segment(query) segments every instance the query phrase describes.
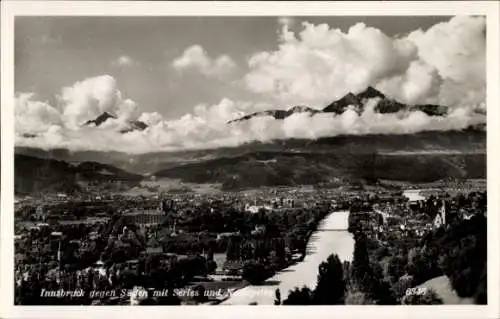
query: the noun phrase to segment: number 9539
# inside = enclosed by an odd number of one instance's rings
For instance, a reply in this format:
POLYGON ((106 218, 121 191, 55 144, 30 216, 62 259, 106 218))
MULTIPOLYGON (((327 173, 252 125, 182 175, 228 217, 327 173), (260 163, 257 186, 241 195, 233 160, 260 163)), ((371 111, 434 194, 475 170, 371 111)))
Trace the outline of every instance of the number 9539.
POLYGON ((426 294, 427 290, 427 288, 422 287, 420 288, 408 288, 406 291, 406 296, 417 295, 422 295, 426 294))

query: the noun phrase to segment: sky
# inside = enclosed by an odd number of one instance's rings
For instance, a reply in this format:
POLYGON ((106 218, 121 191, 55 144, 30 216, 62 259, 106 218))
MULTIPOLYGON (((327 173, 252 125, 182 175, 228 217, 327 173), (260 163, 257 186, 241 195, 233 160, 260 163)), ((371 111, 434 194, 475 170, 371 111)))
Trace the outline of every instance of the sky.
POLYGON ((481 17, 324 17, 16 17, 15 25, 16 144, 46 148, 61 147, 142 152, 160 150, 225 146, 235 146, 249 141, 293 137, 314 138, 344 133, 365 134, 376 132, 406 133, 413 130, 458 128, 480 120, 470 110, 485 107, 485 19, 481 17), (452 107, 451 117, 442 121, 427 118, 422 114, 411 114, 404 118, 396 117, 374 118, 375 114, 356 115, 348 111, 339 118, 309 117, 294 117, 278 124, 267 118, 261 118, 239 127, 222 125, 229 120, 251 112, 266 109, 283 109, 299 104, 320 108, 350 92, 359 92, 370 84, 387 95, 406 103, 438 103, 452 107), (91 131, 80 126, 86 121, 92 119, 106 110, 119 118, 91 131), (129 121, 139 119, 151 126, 144 132, 117 134, 117 130, 129 121), (98 131, 96 139, 89 141, 86 137, 98 131), (24 138, 25 133, 36 134, 36 138, 24 138))

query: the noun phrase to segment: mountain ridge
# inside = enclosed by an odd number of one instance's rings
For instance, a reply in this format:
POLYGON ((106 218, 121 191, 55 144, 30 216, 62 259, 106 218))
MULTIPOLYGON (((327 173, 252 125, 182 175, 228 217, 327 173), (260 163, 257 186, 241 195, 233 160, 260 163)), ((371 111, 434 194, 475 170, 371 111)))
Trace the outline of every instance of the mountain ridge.
POLYGON ((15 154, 14 178, 14 188, 16 194, 24 194, 60 192, 71 193, 79 191, 87 186, 96 187, 112 188, 120 187, 124 185, 134 185, 142 179, 142 176, 128 172, 110 165, 94 162, 85 162, 75 165, 64 161, 52 159, 42 158, 20 154, 15 154))
MULTIPOLYGON (((97 117, 95 119, 86 121, 83 125, 86 126, 94 125, 97 127, 103 124, 109 119, 117 119, 117 117, 105 111, 97 117)), ((130 126, 119 131, 123 134, 133 131, 137 131, 135 130, 142 131, 149 127, 148 126, 147 124, 141 121, 137 120, 130 120, 126 123, 130 126)))
POLYGON ((371 99, 379 99, 375 107, 375 111, 382 114, 395 113, 402 111, 408 111, 410 112, 419 111, 423 112, 429 116, 445 116, 449 108, 446 106, 427 104, 419 105, 407 105, 387 97, 381 92, 370 86, 363 91, 356 94, 349 92, 341 98, 328 104, 322 109, 317 109, 306 106, 295 106, 285 110, 269 110, 252 113, 236 119, 228 121, 227 124, 245 121, 256 117, 267 116, 272 116, 278 120, 282 120, 296 113, 308 113, 310 116, 318 113, 333 113, 337 115, 343 114, 351 105, 358 114, 363 113, 366 100, 371 99))
POLYGON ((448 178, 465 179, 486 178, 486 154, 418 154, 384 155, 370 152, 345 154, 294 152, 254 152, 233 157, 219 158, 196 163, 185 164, 158 171, 153 174, 157 178, 179 179, 188 183, 220 183, 224 189, 229 190, 267 186, 328 185, 335 187, 376 183, 381 180, 387 180, 417 183, 434 182, 448 178))
MULTIPOLYGON (((252 186, 256 186, 260 183, 267 184, 283 183, 289 185, 306 182, 322 182, 324 178, 333 178, 342 177, 360 180, 371 177, 366 173, 369 166, 379 171, 379 177, 406 178, 417 180, 422 177, 428 180, 445 176, 435 171, 434 167, 451 170, 451 176, 459 177, 476 176, 485 176, 486 132, 477 127, 462 131, 426 132, 404 135, 384 135, 338 136, 313 140, 290 139, 266 143, 257 142, 234 147, 200 150, 190 150, 174 152, 157 152, 141 154, 128 154, 117 152, 98 152, 94 151, 72 152, 62 149, 48 151, 16 147, 16 170, 18 169, 17 156, 22 154, 40 158, 61 160, 76 166, 83 162, 96 162, 112 166, 140 176, 150 176, 160 172, 160 178, 180 178, 187 181, 210 182, 221 180, 227 187, 252 186), (456 162, 467 161, 469 168, 464 171, 463 165, 456 162), (357 169, 349 170, 351 163, 358 163, 357 169), (366 160, 371 165, 360 165, 361 160, 366 160), (260 177, 245 176, 253 172, 260 177), (378 161, 374 162, 370 156, 378 157, 378 161), (260 154, 266 154, 267 157, 260 158, 260 154), (293 174, 289 177, 282 177, 287 174, 293 174), (333 162, 336 157, 339 163, 333 162), (237 176, 233 182, 232 176, 237 176)), ((42 167, 38 162, 35 166, 42 167)))
POLYGON ((348 187, 364 185, 374 185, 383 180, 413 183, 433 182, 445 179, 486 179, 486 152, 472 153, 382 154, 370 149, 362 149, 355 152, 342 152, 272 151, 250 151, 245 153, 209 158, 195 162, 176 163, 152 173, 142 175, 134 174, 112 166, 95 162, 85 162, 74 164, 52 159, 43 159, 19 154, 15 154, 15 191, 16 195, 57 193, 61 192, 69 194, 78 193, 85 190, 100 191, 125 191, 154 175, 156 179, 173 179, 188 183, 206 184, 220 184, 224 190, 233 190, 271 186, 286 186, 313 185, 332 187, 348 187))
POLYGON ((101 114, 93 120, 89 120, 84 123, 85 126, 89 126, 93 124, 96 126, 99 126, 104 123, 109 119, 117 119, 117 117, 112 115, 111 114, 107 112, 104 112, 101 114))

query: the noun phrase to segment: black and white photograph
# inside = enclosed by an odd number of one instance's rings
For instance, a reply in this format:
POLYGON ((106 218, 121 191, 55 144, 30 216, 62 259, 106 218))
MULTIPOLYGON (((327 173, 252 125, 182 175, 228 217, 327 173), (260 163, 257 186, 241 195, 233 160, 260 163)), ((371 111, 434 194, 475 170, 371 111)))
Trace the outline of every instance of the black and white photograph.
MULTIPOLYGON (((13 17, 13 105, 1 105, 12 112, 12 189, 13 197, 12 281, 3 285, 13 287, 13 306, 183 306, 187 305, 240 306, 396 305, 485 306, 492 303, 488 282, 488 257, 488 228, 498 229, 488 220, 499 212, 488 210, 487 149, 487 110, 497 106, 487 105, 487 20, 486 14, 327 15, 315 15, 197 15, 177 16, 30 15, 13 17)), ((2 131, 2 148, 6 145, 2 131)))

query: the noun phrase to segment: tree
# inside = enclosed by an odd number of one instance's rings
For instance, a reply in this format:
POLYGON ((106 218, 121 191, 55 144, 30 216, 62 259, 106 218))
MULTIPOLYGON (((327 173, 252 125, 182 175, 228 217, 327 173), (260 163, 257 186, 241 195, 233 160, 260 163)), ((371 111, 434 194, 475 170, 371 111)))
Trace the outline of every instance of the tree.
POLYGON ((413 287, 413 280, 411 276, 402 276, 397 282, 393 284, 392 289, 394 293, 395 296, 398 300, 405 296, 407 289, 413 287))
POLYGON ((345 300, 345 304, 348 305, 372 305, 376 303, 371 299, 365 294, 365 293, 357 291, 359 292, 348 292, 346 295, 345 300))
POLYGON ((383 276, 381 267, 376 263, 370 266, 371 273, 370 275, 371 297, 375 300, 377 304, 382 305, 392 305, 396 303, 396 301, 390 287, 389 283, 385 280, 383 276))
POLYGON ((280 305, 281 303, 281 296, 279 288, 278 287, 275 291, 275 296, 274 305, 280 305))
POLYGON ((311 305, 313 302, 312 292, 309 288, 304 286, 302 289, 296 288, 292 291, 290 291, 287 299, 283 301, 283 305, 311 305))
POLYGON ((414 283, 418 285, 432 278, 442 275, 442 272, 438 265, 439 256, 438 251, 433 247, 424 250, 412 260, 412 263, 409 263, 407 267, 408 268, 408 272, 414 279, 414 283))
POLYGON ((487 269, 486 264, 483 269, 483 272, 481 276, 479 285, 478 286, 475 294, 474 297, 476 304, 486 305, 487 303, 487 269))
POLYGON ((407 263, 403 257, 399 255, 393 257, 389 260, 388 269, 388 276, 391 282, 396 282, 405 272, 407 263))
POLYGON ((369 258, 366 243, 366 239, 364 235, 357 235, 355 239, 355 244, 353 256, 352 269, 352 273, 354 281, 361 291, 369 293, 372 289, 371 284, 371 271, 369 262, 369 258))
POLYGON ((243 268, 242 278, 252 284, 258 284, 260 283, 269 277, 273 273, 268 269, 261 263, 255 262, 251 262, 253 263, 246 264, 243 268))
POLYGON ((182 269, 183 276, 185 281, 190 281, 194 276, 201 275, 205 275, 206 273, 206 266, 204 258, 200 256, 194 256, 196 257, 192 257, 184 259, 178 262, 178 265, 180 269, 182 269))
POLYGON ((227 260, 237 260, 240 258, 241 252, 240 253, 241 247, 241 238, 233 236, 229 238, 229 239, 226 256, 227 256, 227 260))
POLYGON ((486 266, 487 244, 486 233, 486 218, 480 214, 467 221, 464 221, 454 226, 441 238, 433 238, 432 240, 440 251, 440 266, 443 272, 449 277, 452 287, 460 297, 472 297, 477 294, 479 289, 486 291, 485 287, 486 283, 484 274, 486 266))
POLYGON ((355 284, 361 292, 365 293, 372 299, 376 300, 377 304, 389 305, 395 303, 394 297, 388 284, 384 280, 382 270, 378 264, 371 265, 369 259, 366 238, 364 234, 356 235, 352 267, 352 273, 355 284))
POLYGON ((326 261, 320 264, 319 269, 317 284, 313 295, 315 304, 328 305, 344 304, 345 286, 343 270, 343 265, 338 256, 331 254, 326 261))
POLYGON ((209 248, 207 252, 206 257, 207 261, 213 261, 214 259, 214 253, 212 248, 209 248))
POLYGON ((408 251, 407 264, 407 269, 410 268, 413 263, 415 259, 418 255, 419 254, 419 250, 418 247, 413 247, 408 251))
POLYGON ((208 260, 207 263, 207 273, 210 274, 214 273, 217 268, 217 263, 213 260, 208 260))

